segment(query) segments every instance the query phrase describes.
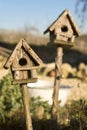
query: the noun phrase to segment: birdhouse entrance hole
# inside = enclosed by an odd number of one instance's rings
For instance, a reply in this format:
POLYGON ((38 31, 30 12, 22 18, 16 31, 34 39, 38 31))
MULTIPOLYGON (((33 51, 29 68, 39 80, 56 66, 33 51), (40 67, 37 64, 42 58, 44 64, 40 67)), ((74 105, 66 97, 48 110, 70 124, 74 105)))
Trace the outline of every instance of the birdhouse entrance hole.
POLYGON ((23 66, 27 65, 27 60, 25 58, 21 58, 19 61, 19 65, 23 66))
POLYGON ((68 31, 68 27, 65 25, 61 27, 61 31, 63 32, 67 32, 68 31))

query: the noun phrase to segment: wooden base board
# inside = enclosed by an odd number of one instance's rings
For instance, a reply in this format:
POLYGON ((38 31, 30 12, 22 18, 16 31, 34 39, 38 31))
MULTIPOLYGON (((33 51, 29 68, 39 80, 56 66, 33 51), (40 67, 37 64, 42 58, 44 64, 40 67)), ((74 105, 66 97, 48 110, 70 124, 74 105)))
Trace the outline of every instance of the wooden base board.
POLYGON ((21 84, 28 83, 32 83, 37 82, 37 78, 32 78, 28 79, 18 80, 14 80, 13 79, 12 84, 21 84))
POLYGON ((67 48, 67 47, 71 47, 75 46, 75 43, 67 42, 56 40, 54 42, 57 46, 67 48))

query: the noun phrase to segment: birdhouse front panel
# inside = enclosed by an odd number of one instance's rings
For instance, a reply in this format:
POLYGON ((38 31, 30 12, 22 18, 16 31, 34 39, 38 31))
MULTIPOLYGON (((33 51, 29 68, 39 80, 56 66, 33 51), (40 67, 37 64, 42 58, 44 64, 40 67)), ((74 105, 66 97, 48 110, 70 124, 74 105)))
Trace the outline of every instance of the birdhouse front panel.
POLYGON ((22 45, 21 48, 17 50, 16 56, 13 61, 12 65, 13 77, 14 81, 13 79, 13 83, 24 83, 31 82, 31 80, 34 82, 38 81, 37 80, 36 73, 33 72, 36 72, 37 67, 37 63, 33 58, 25 49, 22 45))
POLYGON ((11 55, 6 62, 5 67, 6 68, 12 67, 11 68, 13 76, 13 82, 14 84, 19 83, 19 84, 23 83, 36 82, 37 80, 36 70, 41 63, 42 65, 42 61, 30 47, 24 39, 22 39, 17 45, 13 51, 11 55))
POLYGON ((20 69, 21 70, 29 70, 29 68, 33 67, 37 64, 34 60, 29 54, 30 53, 27 53, 25 49, 23 47, 21 48, 17 51, 17 53, 15 59, 14 58, 12 69, 15 70, 19 69, 18 70, 20 69))
POLYGON ((73 41, 72 40, 73 34, 74 36, 73 27, 71 23, 70 24, 70 19, 69 21, 67 14, 66 16, 64 16, 61 18, 59 20, 56 25, 55 30, 54 28, 55 32, 55 39, 54 40, 66 41, 66 42, 70 41, 69 42, 74 42, 74 38, 73 41))

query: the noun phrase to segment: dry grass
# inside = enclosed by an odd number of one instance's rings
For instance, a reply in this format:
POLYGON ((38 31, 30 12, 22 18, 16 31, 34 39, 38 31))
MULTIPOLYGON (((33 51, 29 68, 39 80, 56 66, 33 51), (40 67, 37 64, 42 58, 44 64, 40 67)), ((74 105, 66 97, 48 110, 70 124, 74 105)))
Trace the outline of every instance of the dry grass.
POLYGON ((67 86, 71 86, 72 88, 68 96, 68 102, 72 100, 76 100, 83 99, 83 98, 87 100, 87 82, 85 82, 79 79, 75 78, 65 78, 67 79, 62 79, 61 81, 61 85, 67 86))
POLYGON ((18 43, 21 38, 25 38, 30 44, 41 45, 46 45, 49 40, 48 37, 37 35, 33 34, 29 32, 21 31, 14 31, 2 30, 4 31, 0 31, 0 42, 4 42, 12 44, 18 43))
MULTIPOLYGON (((16 31, 12 30, 12 31, 5 30, 1 30, 0 33, 0 43, 1 41, 4 42, 13 44, 14 43, 18 43, 20 39, 21 38, 25 38, 30 44, 39 45, 47 45, 47 44, 49 41, 49 36, 43 35, 38 35, 38 32, 37 35, 35 34, 30 33, 32 32, 24 31, 16 31)), ((83 34, 85 35, 81 35, 80 37, 76 38, 76 42, 75 40, 76 45, 75 45, 74 49, 79 50, 83 52, 87 53, 87 43, 86 45, 87 41, 87 34, 83 34)))
POLYGON ((83 53, 87 54, 87 34, 83 34, 85 35, 82 35, 76 39, 76 44, 75 49, 78 50, 83 53))
POLYGON ((74 82, 74 84, 73 88, 72 88, 70 93, 68 97, 69 102, 71 100, 75 100, 84 99, 82 98, 87 99, 87 82, 84 82, 78 79, 74 79, 76 80, 72 80, 72 85, 74 82))

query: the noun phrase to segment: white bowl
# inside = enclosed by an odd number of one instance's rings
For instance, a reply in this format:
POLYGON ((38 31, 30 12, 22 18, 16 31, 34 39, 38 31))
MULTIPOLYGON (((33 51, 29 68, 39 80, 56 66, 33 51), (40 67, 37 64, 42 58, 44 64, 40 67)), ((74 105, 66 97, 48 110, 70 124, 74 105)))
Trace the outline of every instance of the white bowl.
MULTIPOLYGON (((39 96, 41 97, 43 101, 48 101, 49 104, 52 104, 52 100, 53 90, 54 83, 51 79, 51 81, 39 79, 38 80, 36 83, 29 83, 27 84, 29 92, 30 97, 34 97, 35 98, 39 96)), ((59 90, 59 96, 58 100, 61 101, 60 105, 63 106, 64 106, 67 100, 68 96, 69 93, 72 87, 68 86, 61 86, 59 90)))

